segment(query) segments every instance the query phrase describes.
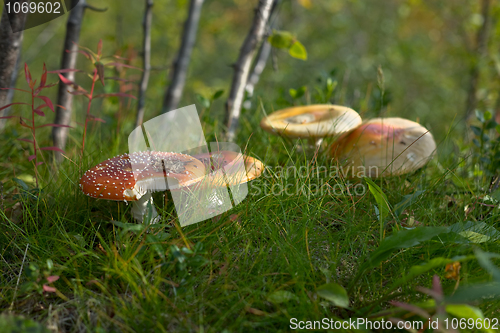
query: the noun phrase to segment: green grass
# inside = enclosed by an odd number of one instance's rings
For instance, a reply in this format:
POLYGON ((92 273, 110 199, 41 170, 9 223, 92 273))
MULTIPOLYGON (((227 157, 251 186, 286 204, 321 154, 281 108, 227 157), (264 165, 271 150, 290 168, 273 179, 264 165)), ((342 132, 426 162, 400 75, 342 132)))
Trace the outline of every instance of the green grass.
MULTIPOLYGON (((449 139, 440 145, 438 155, 427 167, 412 174, 375 181, 393 208, 407 195, 420 191, 426 191, 410 204, 397 221, 390 215, 380 224, 375 207, 377 203, 364 180, 351 180, 333 176, 324 170, 332 165, 324 149, 317 154, 310 150, 298 149, 294 142, 269 135, 257 126, 262 114, 256 113, 243 119, 238 141, 247 153, 262 160, 269 167, 260 178, 249 183, 249 196, 239 205, 220 216, 183 228, 179 226, 172 200, 165 201, 163 193, 154 194, 155 201, 162 218, 159 226, 135 225, 126 203, 95 200, 79 192, 78 181, 83 171, 107 158, 127 151, 125 136, 114 140, 97 126, 90 129, 84 159, 78 157, 80 129, 73 130, 66 159, 57 173, 50 162, 41 166, 41 191, 35 196, 29 178, 33 171, 22 151, 23 144, 2 145, 0 178, 3 183, 0 222, 0 312, 32 319, 53 331, 80 332, 267 332, 290 331, 290 319, 309 320, 363 318, 394 307, 390 300, 416 304, 433 299, 415 289, 419 286, 431 288, 433 275, 439 275, 445 296, 453 296, 456 281, 445 277, 445 263, 461 259, 459 288, 491 281, 491 274, 476 259, 478 249, 491 253, 499 253, 500 243, 493 229, 479 233, 490 235, 479 242, 450 232, 430 238, 432 227, 448 227, 461 222, 485 223, 488 227, 500 229, 499 206, 497 199, 487 199, 487 182, 469 174, 474 168, 459 155, 439 155, 455 143, 449 139), (349 307, 335 306, 335 300, 319 296, 318 288, 328 283, 336 283, 348 291, 349 307), (388 238, 415 231, 423 232, 422 242, 404 243, 402 238, 392 247, 388 247, 378 263, 373 257, 388 238), (410 278, 391 290, 390 286, 397 280, 408 276, 412 267, 437 258, 444 259, 434 267, 410 278), (347 191, 331 195, 326 190, 316 194, 318 186, 345 187, 347 182, 365 190, 357 195, 347 191), (60 276, 51 285, 57 292, 43 292, 46 276, 60 276), (293 167, 303 171, 301 175, 286 175, 283 171, 293 167), (401 221, 408 225, 414 220, 413 231, 404 229, 401 221), (23 190, 23 182, 14 182, 14 172, 29 188, 23 190)), ((468 294, 468 299, 490 319, 499 317, 499 298, 475 299, 468 294)), ((221 126, 206 115, 204 119, 208 142, 221 126)), ((12 127, 0 135, 0 142, 12 141, 17 135, 12 127)), ((411 320, 423 320, 400 312, 394 316, 411 320)), ((421 306, 434 315, 435 306, 428 303, 421 306)), ((497 267, 499 260, 491 258, 497 267)))

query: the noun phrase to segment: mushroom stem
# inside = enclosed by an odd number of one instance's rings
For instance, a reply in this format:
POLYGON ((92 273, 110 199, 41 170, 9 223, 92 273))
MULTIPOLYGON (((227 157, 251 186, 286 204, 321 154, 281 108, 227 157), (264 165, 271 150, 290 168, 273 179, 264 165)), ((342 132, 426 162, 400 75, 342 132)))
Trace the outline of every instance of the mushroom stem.
POLYGON ((151 225, 159 222, 160 218, 156 210, 154 205, 152 196, 150 192, 146 192, 139 200, 132 202, 132 207, 131 211, 135 219, 144 224, 144 216, 148 210, 148 203, 151 203, 152 208, 151 225))

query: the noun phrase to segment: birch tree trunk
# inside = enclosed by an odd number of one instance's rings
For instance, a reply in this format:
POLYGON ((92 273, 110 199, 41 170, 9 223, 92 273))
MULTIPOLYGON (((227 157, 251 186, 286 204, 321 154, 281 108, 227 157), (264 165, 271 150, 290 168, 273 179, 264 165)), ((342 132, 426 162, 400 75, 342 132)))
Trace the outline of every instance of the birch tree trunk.
MULTIPOLYGON (((12 13, 10 19, 6 9, 8 3, 10 3, 10 8, 13 8, 14 0, 6 0, 0 23, 0 88, 14 88, 17 76, 17 69, 22 45, 23 35, 23 30, 25 23, 27 14, 19 13, 12 13)), ((0 108, 11 103, 13 96, 14 90, 6 90, 0 89, 0 108)), ((8 115, 10 110, 8 108, 0 111, 0 117, 8 115)), ((0 131, 4 129, 6 119, 0 119, 0 131)), ((24 0, 23 2, 28 2, 30 1, 24 0)))
MULTIPOLYGON (((61 69, 75 69, 78 53, 78 49, 77 45, 79 41, 81 26, 86 6, 86 0, 72 0, 72 5, 77 5, 70 11, 68 19, 61 64, 61 69)), ((69 86, 59 82, 58 91, 58 97, 57 104, 63 106, 64 108, 57 106, 54 123, 64 125, 70 125, 72 110, 72 105, 73 95, 68 92, 69 86)), ((52 132, 53 145, 64 150, 66 145, 69 127, 53 127, 52 132)), ((75 72, 70 72, 61 74, 70 80, 74 82, 75 72)), ((62 161, 62 154, 56 151, 54 152, 57 163, 62 161)))
POLYGON ((189 64, 192 51, 196 38, 199 20, 201 15, 201 10, 204 0, 191 0, 189 10, 188 17, 185 23, 180 49, 172 69, 171 82, 165 96, 162 112, 164 113, 176 109, 180 101, 185 83, 189 64))
POLYGON ((476 41, 476 46, 473 57, 474 57, 470 72, 470 81, 469 85, 466 105, 465 120, 467 121, 473 114, 477 106, 477 92, 480 75, 480 67, 481 61, 487 56, 487 44, 489 36, 489 28, 491 19, 490 10, 491 0, 482 0, 481 5, 481 14, 483 18, 483 22, 477 34, 476 41))
MULTIPOLYGON (((251 101, 250 99, 253 95, 254 90, 259 80, 262 73, 266 66, 268 58, 271 53, 272 47, 270 43, 266 40, 264 40, 261 45, 258 52, 253 70, 249 77, 245 90, 247 93, 248 99, 243 105, 244 108, 249 109, 251 108, 251 101)), ((280 0, 274 0, 269 18, 268 33, 276 26, 276 22, 277 18, 275 13, 278 6, 281 2, 280 0)))
POLYGON ((234 74, 228 100, 226 103, 226 109, 227 141, 234 141, 236 131, 238 124, 246 86, 253 58, 257 48, 261 41, 270 15, 273 0, 260 0, 258 5, 255 10, 255 14, 251 28, 245 40, 242 45, 238 59, 234 67, 234 74))
POLYGON ((135 126, 136 127, 140 126, 143 122, 143 120, 145 109, 145 96, 148 84, 151 67, 150 59, 151 57, 151 36, 152 14, 153 0, 146 0, 146 6, 143 21, 143 72, 140 84, 138 97, 137 112, 135 126))

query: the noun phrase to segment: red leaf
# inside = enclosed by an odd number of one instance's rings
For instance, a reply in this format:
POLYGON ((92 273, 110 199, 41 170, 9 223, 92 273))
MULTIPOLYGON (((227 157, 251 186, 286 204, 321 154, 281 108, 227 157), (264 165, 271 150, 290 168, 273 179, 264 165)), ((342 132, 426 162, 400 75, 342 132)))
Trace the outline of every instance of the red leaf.
POLYGON ((36 126, 36 128, 49 127, 63 127, 72 128, 71 126, 67 125, 51 123, 52 124, 47 124, 36 126))
POLYGON ((48 71, 48 73, 62 73, 75 72, 79 72, 82 70, 76 69, 62 69, 58 70, 48 71))
POLYGON ((4 116, 0 117, 0 119, 5 119, 16 118, 19 116, 4 116))
POLYGON ((26 81, 30 87, 31 88, 32 88, 31 84, 32 80, 31 74, 28 67, 27 63, 25 63, 25 77, 26 81))
POLYGON ((47 279, 48 282, 51 283, 52 283, 58 280, 59 278, 59 276, 48 276, 47 279))
POLYGON ((36 162, 36 166, 38 166, 44 163, 45 162, 41 161, 37 163, 36 162))
POLYGON ((53 112, 54 112, 54 109, 52 101, 48 97, 44 96, 35 96, 38 98, 42 99, 53 112))
MULTIPOLYGON (((92 58, 91 54, 89 54, 89 53, 82 50, 77 50, 76 52, 83 54, 87 59, 91 60, 92 58)), ((71 51, 66 51, 69 52, 71 51)))
POLYGON ((12 105, 29 105, 31 104, 20 102, 14 102, 16 103, 12 103, 2 107, 0 109, 1 110, 5 109, 11 106, 12 105))
POLYGON ((135 99, 137 99, 136 97, 130 94, 122 93, 107 93, 105 94, 101 94, 94 96, 94 98, 107 97, 127 97, 135 99))
POLYGON ((94 116, 95 115, 89 114, 88 114, 87 118, 92 121, 98 121, 103 123, 107 123, 102 119, 94 116))
POLYGON ((133 66, 125 64, 115 62, 112 62, 104 64, 104 66, 112 66, 121 67, 119 66, 130 68, 136 69, 142 71, 143 71, 143 69, 133 66))
MULTIPOLYGON (((40 116, 45 116, 45 113, 39 109, 42 108, 40 107, 34 110, 33 111, 40 116)), ((47 105, 43 105, 42 107, 45 106, 47 105)))
POLYGON ((58 104, 56 106, 64 110, 65 110, 67 109, 63 106, 58 104))
POLYGON ((27 142, 33 144, 34 144, 33 140, 25 139, 18 138, 17 140, 27 142))
POLYGON ((60 74, 59 75, 58 73, 59 77, 64 84, 69 85, 76 86, 76 84, 72 81, 68 79, 60 74))
POLYGON ((53 146, 49 147, 42 147, 38 149, 42 150, 57 151, 62 152, 60 153, 65 153, 63 152, 65 151, 57 147, 53 146))
POLYGON ((43 88, 45 85, 47 76, 47 72, 45 63, 44 62, 43 68, 42 75, 40 83, 39 88, 43 88))
POLYGON ((15 88, 0 88, 0 90, 13 90, 20 91, 28 93, 32 93, 31 92, 26 90, 15 88))
POLYGON ((26 127, 32 129, 32 127, 26 124, 22 118, 20 116, 20 125, 24 127, 26 127))
POLYGON ((99 58, 101 57, 102 53, 102 39, 100 39, 98 43, 97 50, 97 54, 99 58))
POLYGON ((48 286, 44 284, 43 286, 43 290, 46 292, 51 292, 55 293, 57 290, 56 288, 48 286))
POLYGON ((35 159, 36 155, 31 155, 28 157, 28 161, 33 161, 31 160, 35 159))

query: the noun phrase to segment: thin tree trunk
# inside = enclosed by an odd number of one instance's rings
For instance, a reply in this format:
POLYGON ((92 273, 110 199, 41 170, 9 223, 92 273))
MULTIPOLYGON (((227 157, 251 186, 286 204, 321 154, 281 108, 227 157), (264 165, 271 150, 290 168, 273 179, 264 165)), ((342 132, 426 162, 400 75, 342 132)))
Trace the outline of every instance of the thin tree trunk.
POLYGON ((176 109, 180 101, 185 83, 186 79, 188 66, 190 61, 191 54, 196 38, 199 20, 201 15, 201 10, 204 0, 191 0, 189 10, 188 17, 185 23, 180 49, 176 59, 173 65, 173 67, 170 85, 165 96, 162 112, 164 113, 176 109))
MULTIPOLYGON (((261 45, 258 52, 253 70, 249 78, 245 89, 249 98, 248 105, 244 101, 244 107, 247 109, 251 108, 251 103, 250 99, 253 95, 254 90, 267 63, 268 58, 271 53, 272 47, 268 41, 264 40, 261 45)), ((276 17, 275 13, 279 3, 280 3, 280 0, 274 0, 271 10, 269 21, 270 22, 269 26, 267 30, 272 30, 276 25, 276 17)))
MULTIPOLYGON (((23 36, 23 31, 27 14, 19 13, 11 13, 10 20, 6 8, 8 3, 12 9, 14 3, 19 1, 10 0, 6 0, 0 23, 0 88, 14 88, 17 76, 17 65, 19 62, 23 36)), ((13 96, 13 90, 6 90, 0 89, 0 108, 11 103, 13 96)), ((0 111, 0 117, 8 115, 10 110, 8 108, 0 111)), ((4 128, 6 119, 0 119, 0 131, 4 128)), ((24 0, 22 3, 30 1, 24 0)))
POLYGON ((228 141, 234 141, 236 129, 237 129, 245 90, 253 58, 256 50, 263 37, 270 14, 273 0, 260 0, 258 5, 255 10, 255 14, 253 22, 249 32, 241 48, 237 62, 234 66, 234 74, 229 97, 226 103, 226 114, 227 134, 226 136, 228 141))
MULTIPOLYGON (((61 69, 75 69, 77 60, 78 50, 77 45, 79 41, 81 26, 86 6, 86 0, 72 0, 73 10, 70 11, 67 23, 65 40, 61 64, 61 69)), ((72 110, 72 105, 73 95, 68 92, 69 87, 61 82, 59 82, 58 91, 58 97, 57 104, 65 108, 57 107, 56 110, 55 119, 54 124, 70 125, 72 110)), ((69 127, 53 127, 52 132, 53 145, 64 150, 66 145, 69 127)), ((70 80, 74 82, 75 75, 74 71, 61 74, 70 80)), ((62 154, 56 151, 54 152, 57 163, 62 161, 62 154)))
POLYGON ((477 106, 477 95, 476 97, 479 81, 481 60, 487 55, 487 44, 489 36, 489 28, 491 19, 490 12, 490 8, 491 0, 482 0, 481 5, 481 12, 483 19, 482 25, 477 34, 476 41, 476 47, 474 51, 474 57, 470 72, 470 80, 466 105, 465 119, 466 121, 471 117, 477 106))
POLYGON ((151 57, 151 36, 152 14, 153 0, 146 0, 146 5, 143 22, 143 31, 144 35, 143 40, 143 74, 141 80, 139 89, 136 120, 135 127, 139 126, 143 123, 143 119, 145 110, 145 97, 148 84, 151 67, 150 59, 151 57))
POLYGON ((267 61, 271 52, 272 47, 269 42, 265 41, 262 44, 257 57, 253 71, 249 78, 245 89, 247 93, 249 98, 253 96, 254 89, 259 80, 262 73, 267 63, 267 61))

